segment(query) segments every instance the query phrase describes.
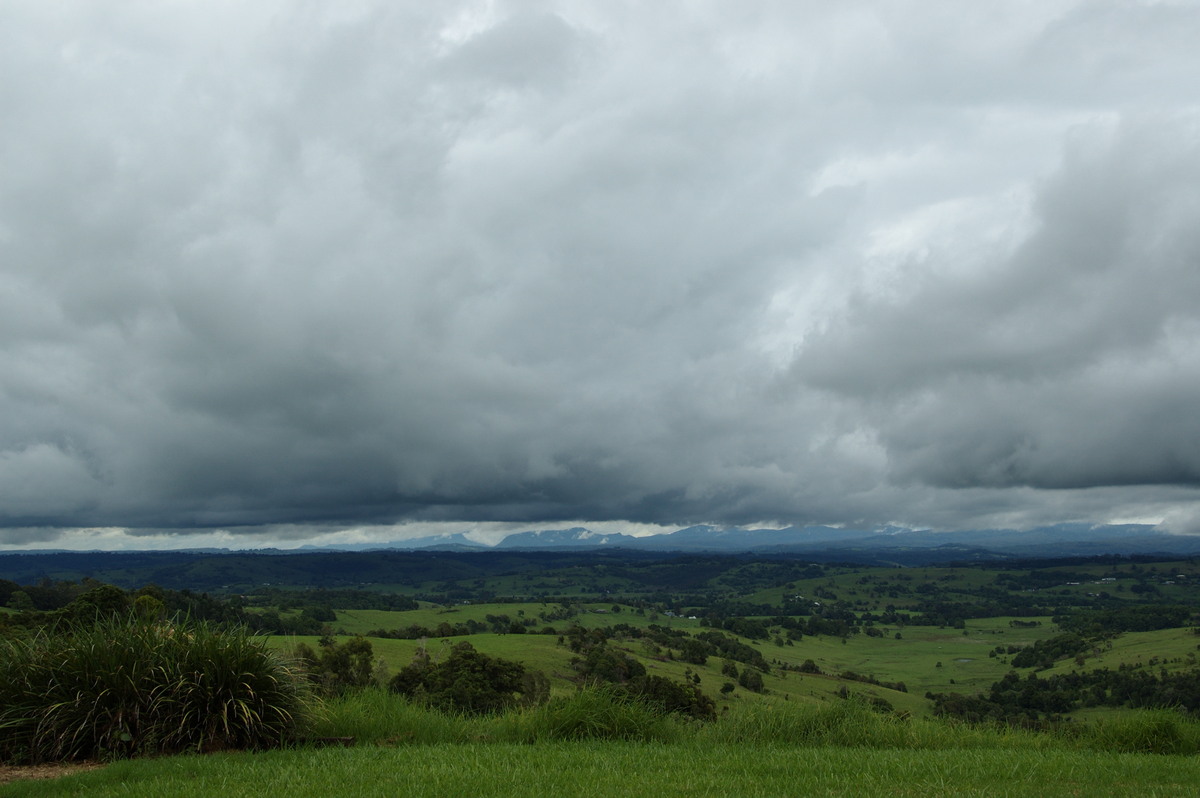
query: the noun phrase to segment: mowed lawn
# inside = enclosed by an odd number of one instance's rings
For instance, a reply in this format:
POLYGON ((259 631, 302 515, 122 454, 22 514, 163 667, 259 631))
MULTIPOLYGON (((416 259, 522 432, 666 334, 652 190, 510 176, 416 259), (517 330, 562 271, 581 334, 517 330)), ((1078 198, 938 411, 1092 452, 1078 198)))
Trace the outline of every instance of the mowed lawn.
POLYGON ((859 749, 826 747, 665 745, 642 743, 582 742, 536 744, 481 744, 305 750, 178 757, 116 763, 104 769, 49 782, 15 782, 0 788, 0 796, 85 796, 89 798, 191 798, 269 796, 296 798, 361 797, 449 798, 455 796, 511 796, 515 798, 600 798, 608 796, 737 796, 741 798, 776 796, 1037 796, 1194 796, 1200 780, 1200 760, 1190 757, 1060 751, 859 749))

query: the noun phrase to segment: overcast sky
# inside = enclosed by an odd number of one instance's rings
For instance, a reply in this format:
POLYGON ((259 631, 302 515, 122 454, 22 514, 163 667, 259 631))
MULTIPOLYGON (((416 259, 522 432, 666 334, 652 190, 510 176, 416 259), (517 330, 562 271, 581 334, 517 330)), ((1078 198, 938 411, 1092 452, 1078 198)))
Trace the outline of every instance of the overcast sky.
POLYGON ((543 528, 569 523, 642 533, 697 523, 1012 528, 1064 521, 1161 523, 1172 532, 1200 532, 1200 5, 1196 2, 614 2, 55 2, 0 0, 0 547, 234 545, 398 538, 436 530, 543 528))

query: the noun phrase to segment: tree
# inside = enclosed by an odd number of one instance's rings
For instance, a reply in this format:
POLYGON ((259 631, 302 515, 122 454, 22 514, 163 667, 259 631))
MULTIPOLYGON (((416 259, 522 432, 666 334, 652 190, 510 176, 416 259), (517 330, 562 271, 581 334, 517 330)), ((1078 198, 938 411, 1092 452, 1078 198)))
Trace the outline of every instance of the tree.
POLYGON ((665 677, 654 675, 646 675, 638 678, 626 686, 626 691, 632 696, 664 712, 686 715, 702 720, 713 720, 716 716, 715 702, 694 685, 675 682, 665 677))
POLYGON ((13 609, 20 611, 33 611, 35 607, 31 598, 25 591, 21 590, 14 591, 9 599, 8 606, 13 609))
POLYGON ((573 664, 585 681, 622 684, 646 674, 645 666, 637 660, 604 644, 596 645, 589 649, 583 658, 577 658, 573 664))
POLYGON ((764 692, 764 685, 761 673, 753 668, 745 667, 741 672, 738 678, 739 684, 744 688, 756 692, 764 692))
POLYGON ((374 664, 373 647, 368 639, 357 636, 339 645, 331 637, 324 637, 319 641, 320 653, 303 643, 296 647, 295 656, 303 663, 311 681, 323 687, 326 692, 339 693, 351 688, 358 688, 370 685, 374 677, 374 664))
POLYGON ((393 676, 389 689, 415 699, 422 700, 439 709, 477 714, 498 712, 522 702, 531 703, 548 699, 548 681, 527 676, 526 669, 519 663, 489 656, 477 651, 469 642, 461 642, 452 647, 446 660, 437 664, 422 656, 393 676))
POLYGON ((711 647, 702 641, 691 638, 684 639, 680 646, 680 659, 684 662, 702 666, 706 664, 711 647))
POLYGON ((147 623, 162 620, 165 616, 166 612, 164 603, 160 600, 149 594, 143 594, 137 596, 133 603, 133 610, 137 617, 143 622, 147 623))

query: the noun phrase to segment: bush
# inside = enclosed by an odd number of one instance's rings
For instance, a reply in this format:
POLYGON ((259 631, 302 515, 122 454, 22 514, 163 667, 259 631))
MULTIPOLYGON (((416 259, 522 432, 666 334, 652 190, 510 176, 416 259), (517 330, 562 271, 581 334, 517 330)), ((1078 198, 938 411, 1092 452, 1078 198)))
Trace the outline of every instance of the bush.
POLYGON ((753 668, 747 667, 743 669, 738 678, 738 683, 745 689, 760 693, 765 692, 765 688, 761 673, 753 668))
POLYGON ((494 713, 522 703, 533 703, 549 697, 548 680, 527 677, 525 668, 519 663, 491 657, 479 652, 467 641, 453 646, 445 662, 432 663, 427 656, 419 653, 415 661, 395 675, 389 685, 392 690, 412 698, 425 701, 435 708, 472 714, 494 713))
POLYGON ((716 719, 716 705, 712 698, 706 695, 697 686, 672 681, 665 677, 654 675, 647 675, 634 680, 625 685, 618 686, 617 690, 625 692, 632 697, 662 712, 673 713, 707 721, 716 719))
POLYGON ((274 747, 286 741, 307 718, 308 702, 302 680, 259 639, 242 629, 226 630, 199 623, 146 623, 123 617, 0 643, 0 761, 34 762, 99 758, 108 759, 172 752, 274 747))
POLYGON ((341 644, 328 637, 324 637, 318 642, 319 652, 303 643, 296 646, 293 653, 296 660, 301 664, 309 679, 327 695, 337 695, 349 689, 366 687, 374 683, 374 660, 373 647, 369 640, 361 636, 357 636, 341 644))

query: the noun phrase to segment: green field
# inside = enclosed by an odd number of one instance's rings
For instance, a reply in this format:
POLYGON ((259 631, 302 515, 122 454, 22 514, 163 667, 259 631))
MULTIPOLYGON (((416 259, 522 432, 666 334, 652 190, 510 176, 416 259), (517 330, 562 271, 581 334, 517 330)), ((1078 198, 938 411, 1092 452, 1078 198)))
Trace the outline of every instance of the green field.
MULTIPOLYGON (((963 630, 921 626, 890 629, 882 638, 859 634, 844 639, 809 635, 791 645, 737 638, 758 650, 771 665, 798 666, 810 658, 821 668, 822 676, 775 668, 763 678, 768 691, 765 697, 739 690, 719 701, 827 700, 848 683, 835 677, 847 670, 888 682, 903 682, 909 690, 905 693, 861 682, 849 684, 854 692, 885 699, 899 710, 923 714, 931 707, 922 697, 928 691, 976 692, 983 690, 1010 670, 1005 658, 988 656, 996 646, 1027 645, 1057 632, 1045 617, 1040 627, 1012 628, 1009 617, 970 620, 963 630)), ((546 672, 556 693, 574 689, 571 653, 554 635, 489 633, 428 640, 423 643, 433 655, 464 639, 484 653, 517 661, 546 672)), ((393 629, 415 624, 432 627, 442 622, 482 621, 489 615, 506 615, 513 618, 533 618, 558 606, 538 603, 463 604, 451 607, 426 606, 412 611, 338 610, 336 628, 355 635, 375 629, 393 629)), ((644 628, 654 623, 694 633, 705 629, 697 619, 658 617, 653 621, 628 606, 614 613, 612 604, 583 604, 569 621, 536 622, 535 629, 553 625, 561 633, 574 624, 594 628, 623 624, 644 628)), ((729 679, 721 674, 722 658, 710 657, 706 665, 691 665, 650 653, 638 639, 614 643, 617 647, 643 661, 651 672, 679 680, 687 670, 699 674, 703 690, 717 698, 717 689, 729 679)), ((419 641, 370 638, 376 653, 392 672, 412 661, 419 641)), ((283 649, 302 641, 314 646, 315 637, 275 638, 275 644, 283 649)), ((1181 641, 1184 630, 1174 630, 1181 641)))
POLYGON ((840 701, 824 707, 741 705, 707 725, 663 718, 628 705, 583 702, 589 718, 571 714, 581 695, 542 706, 483 718, 444 715, 380 691, 369 690, 331 701, 316 731, 327 736, 355 735, 357 747, 301 748, 255 753, 224 753, 129 760, 51 782, 15 782, 0 787, 0 796, 96 796, 197 798, 281 795, 298 798, 335 796, 625 796, 633 789, 666 796, 928 795, 1009 796, 1192 796, 1200 776, 1200 726, 1170 713, 1140 713, 1063 733, 1031 732, 999 727, 972 727, 878 713, 860 702, 840 701), (565 739, 580 734, 573 722, 588 722, 588 739, 565 739), (594 713, 609 711, 607 726, 596 726, 594 713))
POLYGON ((1200 761, 1195 758, 1065 751, 855 749, 835 747, 748 746, 594 742, 584 743, 438 745, 400 748, 372 747, 182 757, 117 763, 107 768, 51 782, 23 782, 0 787, 0 796, 85 796, 89 798, 195 798, 285 795, 294 798, 341 796, 431 798, 454 796, 503 796, 513 798, 595 798, 641 794, 661 796, 971 796, 1193 796, 1200 779, 1200 761))

